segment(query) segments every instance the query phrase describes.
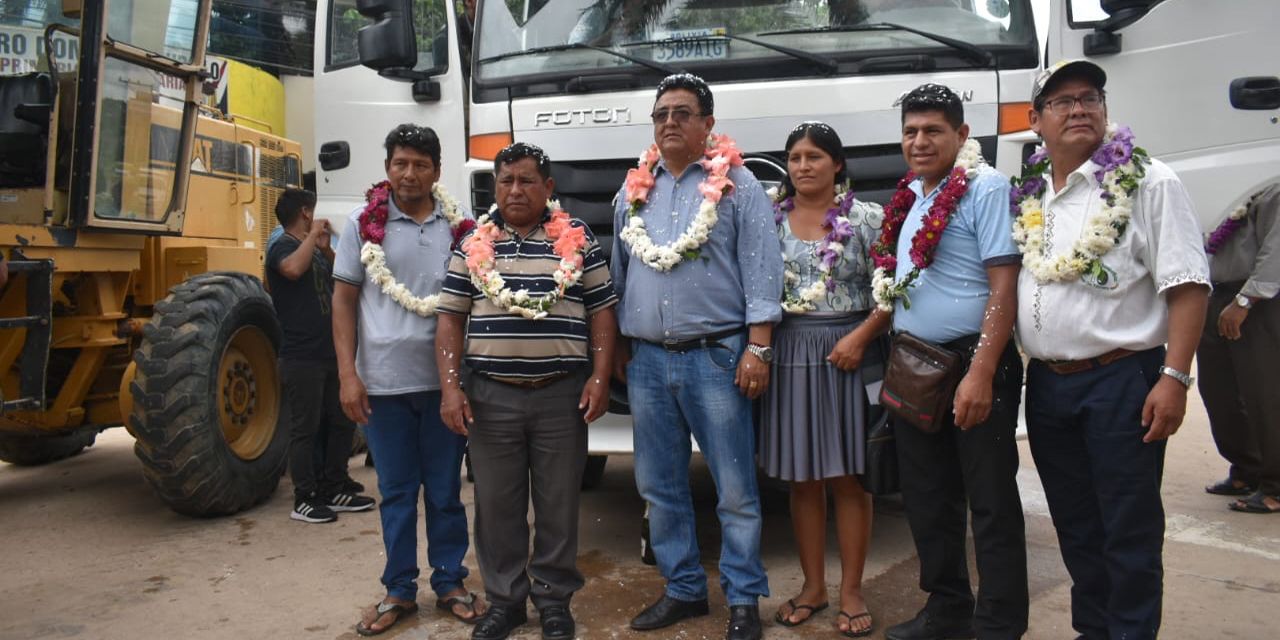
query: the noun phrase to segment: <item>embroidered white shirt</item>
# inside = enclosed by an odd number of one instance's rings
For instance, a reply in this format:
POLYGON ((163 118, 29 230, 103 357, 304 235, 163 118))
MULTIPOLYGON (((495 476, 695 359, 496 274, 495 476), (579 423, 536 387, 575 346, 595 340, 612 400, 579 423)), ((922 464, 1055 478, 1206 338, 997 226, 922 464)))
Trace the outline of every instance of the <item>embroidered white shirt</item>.
MULTIPOLYGON (((1034 359, 1073 360, 1098 356, 1117 348, 1146 350, 1168 342, 1168 312, 1165 290, 1189 282, 1209 285, 1208 263, 1203 248, 1200 224, 1184 186, 1168 166, 1153 159, 1135 195, 1131 218, 1118 244, 1101 258, 1104 273, 1100 278, 1088 273, 1073 281, 1038 283, 1027 269, 1019 275, 1017 333, 1023 349, 1034 359)), ((1088 161, 1069 175, 1062 192, 1055 192, 1050 179, 1044 196, 1045 251, 1048 255, 1067 254, 1082 231, 1085 220, 1100 211, 1102 190, 1094 175, 1100 165, 1088 161)))

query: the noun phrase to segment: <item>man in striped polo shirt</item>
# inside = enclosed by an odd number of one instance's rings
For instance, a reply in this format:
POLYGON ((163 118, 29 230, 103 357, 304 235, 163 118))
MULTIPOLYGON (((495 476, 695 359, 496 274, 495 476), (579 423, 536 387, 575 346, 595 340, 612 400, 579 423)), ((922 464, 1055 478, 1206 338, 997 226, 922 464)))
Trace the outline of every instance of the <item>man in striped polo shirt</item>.
POLYGON ((495 159, 497 209, 484 219, 453 255, 439 303, 437 361, 442 383, 442 419, 451 430, 468 436, 475 481, 475 538, 477 558, 491 607, 472 632, 472 640, 501 640, 527 620, 525 600, 530 598, 540 613, 543 639, 566 640, 576 637, 569 599, 585 583, 576 563, 580 484, 587 452, 586 424, 601 416, 608 407, 608 383, 617 328, 613 307, 617 301, 602 252, 587 225, 548 205, 554 185, 547 156, 538 147, 518 142, 502 150, 495 159), (532 494, 537 528, 530 557, 526 509, 532 494))

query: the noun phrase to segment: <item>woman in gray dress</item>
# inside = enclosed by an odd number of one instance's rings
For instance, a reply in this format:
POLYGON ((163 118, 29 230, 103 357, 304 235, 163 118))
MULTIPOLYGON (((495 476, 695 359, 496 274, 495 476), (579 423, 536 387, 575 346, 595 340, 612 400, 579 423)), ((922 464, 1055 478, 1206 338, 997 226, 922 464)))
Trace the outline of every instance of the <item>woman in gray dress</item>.
POLYGON ((808 121, 795 128, 787 139, 788 175, 775 196, 779 240, 785 263, 784 318, 775 331, 771 386, 759 404, 759 464, 769 476, 790 482, 791 512, 804 581, 801 592, 781 607, 774 619, 786 627, 800 624, 829 606, 824 575, 827 491, 833 493, 842 570, 837 627, 844 636, 858 637, 870 634, 873 624, 862 594, 862 577, 871 531, 872 501, 856 476, 865 469, 865 433, 873 411, 866 386, 882 378, 884 352, 880 342, 867 349, 858 368, 844 372, 832 362, 831 351, 862 322, 874 305, 871 292, 872 264, 870 250, 884 215, 879 206, 855 200, 850 187, 840 138, 827 124, 808 121))

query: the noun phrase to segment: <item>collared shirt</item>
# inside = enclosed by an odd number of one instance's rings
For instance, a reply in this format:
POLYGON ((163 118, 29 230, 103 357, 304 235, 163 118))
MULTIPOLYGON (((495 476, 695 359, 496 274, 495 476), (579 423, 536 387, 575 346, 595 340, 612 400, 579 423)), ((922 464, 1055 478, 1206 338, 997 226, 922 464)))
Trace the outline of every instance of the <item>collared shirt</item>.
MULTIPOLYGON (((909 332, 930 342, 941 343, 980 333, 990 292, 986 269, 990 267, 1021 264, 1021 256, 1011 236, 1012 220, 1008 209, 1010 186, 1007 178, 989 166, 983 165, 972 179, 943 232, 931 265, 923 270, 907 293, 911 306, 907 309, 902 299, 897 300, 893 320, 895 329, 909 332)), ((950 180, 949 176, 928 195, 923 193, 923 178, 917 178, 908 187, 917 197, 904 221, 897 245, 897 279, 903 279, 913 268, 910 255, 913 239, 929 209, 950 180)))
MULTIPOLYGON (((667 273, 653 269, 631 255, 629 246, 617 234, 613 246, 611 272, 620 300, 618 311, 620 330, 624 336, 652 342, 688 340, 750 324, 774 323, 780 320, 783 269, 771 203, 751 171, 739 166, 732 168, 727 176, 736 188, 718 202, 718 220, 697 259, 684 259, 667 273)), ((655 171, 655 186, 650 190, 648 201, 638 212, 653 243, 660 245, 671 243, 690 226, 703 199, 697 187, 708 175, 700 163, 691 164, 678 179, 670 173, 661 159, 655 171)), ((616 197, 615 229, 625 229, 629 204, 625 200, 625 186, 616 197)))
MULTIPOLYGON (((435 357, 436 317, 423 317, 403 307, 367 278, 360 254, 362 244, 357 225, 362 207, 352 212, 341 235, 335 257, 334 278, 359 287, 357 370, 370 395, 387 395, 437 390, 440 386, 435 357)), ((437 207, 421 224, 399 210, 392 197, 389 203, 385 237, 382 244, 387 266, 397 281, 418 298, 438 294, 444 281, 452 240, 452 229, 437 207)))
MULTIPOLYGON (((471 280, 465 254, 460 248, 454 252, 439 303, 440 313, 470 314, 466 335, 465 362, 472 370, 505 381, 536 381, 576 370, 588 363, 589 328, 588 317, 617 303, 602 252, 594 236, 584 223, 572 218, 572 226, 582 228, 586 234, 582 276, 578 283, 567 289, 563 298, 554 304, 545 318, 533 320, 500 308, 478 290, 471 280)), ((499 211, 492 216, 504 233, 504 237, 494 243, 495 267, 511 291, 525 289, 535 296, 554 291, 558 286, 553 276, 561 261, 554 249, 554 240, 548 238, 544 227, 540 225, 523 238, 503 222, 499 211)), ((542 217, 544 222, 550 218, 549 212, 542 217)))
POLYGON ((1270 299, 1280 294, 1280 185, 1273 185, 1255 198, 1242 221, 1243 225, 1237 229, 1215 255, 1209 257, 1211 277, 1214 282, 1245 282, 1238 293, 1255 298, 1270 299))
MULTIPOLYGON (((832 287, 823 298, 813 302, 815 308, 807 313, 818 314, 833 312, 837 313, 870 310, 874 305, 871 290, 871 278, 875 268, 871 255, 871 245, 878 239, 884 212, 879 204, 867 203, 855 199, 848 215, 855 233, 845 241, 840 263, 832 271, 832 287)), ((789 220, 786 216, 778 227, 778 236, 781 244, 785 269, 797 276, 797 280, 790 284, 784 283, 785 293, 797 298, 801 292, 822 279, 821 262, 816 253, 823 240, 801 240, 793 234, 789 220)))
MULTIPOLYGON (((1103 278, 1087 273, 1071 281, 1040 283, 1025 269, 1019 276, 1017 331, 1023 348, 1031 357, 1052 360, 1074 360, 1095 357, 1118 348, 1145 350, 1165 344, 1168 338, 1168 310, 1164 291, 1185 283, 1209 284, 1209 272, 1198 219, 1183 184, 1166 164, 1153 159, 1134 196, 1130 220, 1118 243, 1102 256, 1103 278)), ((1043 201, 1046 255, 1069 254, 1088 217, 1100 215, 1102 190, 1093 174, 1101 167, 1088 160, 1069 175, 1062 192, 1056 192, 1049 178, 1043 201)))

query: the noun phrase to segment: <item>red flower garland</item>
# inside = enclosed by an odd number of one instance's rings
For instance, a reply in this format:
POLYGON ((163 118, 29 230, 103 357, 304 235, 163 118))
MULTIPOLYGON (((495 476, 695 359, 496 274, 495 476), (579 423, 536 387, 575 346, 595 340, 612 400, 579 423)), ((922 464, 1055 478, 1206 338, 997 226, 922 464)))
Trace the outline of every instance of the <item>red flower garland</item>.
MULTIPOLYGON (((388 206, 391 196, 391 183, 385 180, 372 185, 365 195, 367 204, 358 218, 358 227, 360 236, 363 241, 381 245, 385 238, 385 228, 388 218, 388 206)), ((477 225, 471 218, 463 218, 455 225, 451 225, 452 240, 450 250, 455 250, 465 235, 477 225)), ((443 206, 437 201, 437 206, 443 206)))
MULTIPOLYGON (((918 275, 919 271, 931 265, 942 236, 960 201, 967 191, 969 183, 964 167, 956 167, 952 171, 946 184, 939 193, 923 218, 923 224, 913 237, 909 253, 914 269, 899 285, 905 290, 918 275)), ((897 184, 897 190, 885 212, 885 217, 880 236, 872 246, 872 255, 875 265, 892 274, 896 272, 897 262, 897 245, 902 226, 916 199, 916 194, 906 187, 916 178, 915 172, 910 172, 897 184)))

